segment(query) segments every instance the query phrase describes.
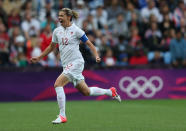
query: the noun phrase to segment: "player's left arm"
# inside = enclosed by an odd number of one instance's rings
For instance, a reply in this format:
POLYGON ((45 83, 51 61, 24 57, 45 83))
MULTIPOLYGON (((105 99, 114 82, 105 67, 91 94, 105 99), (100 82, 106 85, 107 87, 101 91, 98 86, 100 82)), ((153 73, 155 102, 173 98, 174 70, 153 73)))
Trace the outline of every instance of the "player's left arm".
POLYGON ((88 40, 84 43, 87 44, 89 48, 90 48, 94 55, 96 59, 96 62, 100 62, 101 60, 101 59, 95 47, 90 40, 88 40))
POLYGON ((95 47, 92 43, 91 40, 90 42, 84 31, 79 28, 78 27, 77 34, 78 38, 90 48, 96 59, 96 62, 100 62, 101 60, 101 59, 95 47))

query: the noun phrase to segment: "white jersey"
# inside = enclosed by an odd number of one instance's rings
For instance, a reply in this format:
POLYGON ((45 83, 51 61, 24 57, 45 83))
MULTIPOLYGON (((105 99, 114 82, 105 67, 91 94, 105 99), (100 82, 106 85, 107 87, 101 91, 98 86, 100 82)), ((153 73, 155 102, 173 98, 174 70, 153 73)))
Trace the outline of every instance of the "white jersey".
POLYGON ((67 27, 65 28, 61 26, 56 28, 53 33, 52 40, 53 43, 58 43, 59 45, 60 56, 63 68, 64 66, 65 68, 67 64, 76 60, 84 62, 84 60, 80 51, 79 50, 80 39, 84 34, 85 36, 85 32, 78 27, 73 23, 70 27, 67 27))

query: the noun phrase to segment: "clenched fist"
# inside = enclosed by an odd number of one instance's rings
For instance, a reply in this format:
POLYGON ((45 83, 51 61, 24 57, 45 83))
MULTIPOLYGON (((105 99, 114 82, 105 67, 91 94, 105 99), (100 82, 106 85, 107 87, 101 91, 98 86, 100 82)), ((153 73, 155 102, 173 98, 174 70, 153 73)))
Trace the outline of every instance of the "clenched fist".
POLYGON ((32 63, 36 63, 40 61, 40 58, 38 57, 34 57, 30 59, 31 64, 32 63))
POLYGON ((101 60, 101 58, 100 57, 96 57, 96 61, 98 64, 101 60))

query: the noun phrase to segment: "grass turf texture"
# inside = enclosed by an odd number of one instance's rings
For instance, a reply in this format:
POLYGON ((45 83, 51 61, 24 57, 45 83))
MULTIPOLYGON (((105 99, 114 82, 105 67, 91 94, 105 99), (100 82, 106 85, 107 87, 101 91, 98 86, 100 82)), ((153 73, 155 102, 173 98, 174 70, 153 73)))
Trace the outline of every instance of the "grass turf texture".
POLYGON ((64 124, 52 125, 51 121, 55 119, 58 112, 57 102, 32 102, 0 103, 0 131, 186 131, 186 100, 134 100, 132 101, 123 101, 119 103, 115 101, 68 101, 66 106, 67 110, 68 122, 64 124))

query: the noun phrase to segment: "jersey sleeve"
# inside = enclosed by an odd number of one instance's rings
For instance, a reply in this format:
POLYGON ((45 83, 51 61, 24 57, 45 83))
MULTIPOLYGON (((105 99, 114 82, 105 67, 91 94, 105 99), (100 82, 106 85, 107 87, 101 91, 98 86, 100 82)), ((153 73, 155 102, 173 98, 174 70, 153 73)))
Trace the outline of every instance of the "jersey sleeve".
POLYGON ((77 28, 77 30, 76 35, 78 39, 80 39, 84 44, 88 39, 88 38, 83 30, 79 28, 77 28))
POLYGON ((55 29, 52 35, 52 43, 58 43, 57 38, 56 31, 55 29))

